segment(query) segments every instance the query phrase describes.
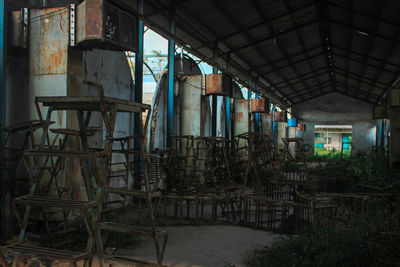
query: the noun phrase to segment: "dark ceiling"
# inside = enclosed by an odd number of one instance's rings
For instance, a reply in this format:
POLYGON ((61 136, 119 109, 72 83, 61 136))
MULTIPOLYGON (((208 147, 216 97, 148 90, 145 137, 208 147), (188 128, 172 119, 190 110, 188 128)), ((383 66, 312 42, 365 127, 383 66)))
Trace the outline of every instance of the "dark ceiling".
POLYGON ((269 96, 273 93, 276 97, 295 104, 335 91, 371 103, 377 103, 397 79, 400 73, 399 22, 400 1, 392 0, 344 0, 340 1, 328 0, 315 1, 299 0, 233 0, 229 1, 217 0, 186 1, 178 0, 146 0, 144 11, 145 23, 164 35, 168 35, 168 16, 173 7, 176 15, 176 42, 182 45, 189 45, 191 51, 208 62, 212 62, 213 48, 218 51, 218 64, 221 69, 225 69, 225 58, 230 54, 233 74, 246 84, 250 73, 253 78, 259 77, 262 92, 269 96))

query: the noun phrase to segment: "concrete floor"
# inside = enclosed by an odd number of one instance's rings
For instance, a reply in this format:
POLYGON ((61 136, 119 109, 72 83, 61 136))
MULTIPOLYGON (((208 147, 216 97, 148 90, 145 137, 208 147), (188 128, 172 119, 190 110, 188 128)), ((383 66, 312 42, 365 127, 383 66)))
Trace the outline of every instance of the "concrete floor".
MULTIPOLYGON (((202 266, 206 267, 223 266, 227 263, 235 264, 237 267, 242 266, 241 261, 247 250, 253 247, 271 245, 275 239, 279 238, 279 235, 273 234, 269 232, 261 231, 235 226, 218 225, 220 226, 172 226, 162 228, 168 231, 169 237, 165 255, 164 263, 172 267, 198 267, 202 266)), ((133 257, 138 259, 155 262, 154 246, 151 239, 143 239, 136 248, 129 250, 120 251, 120 252, 127 253, 133 257)))

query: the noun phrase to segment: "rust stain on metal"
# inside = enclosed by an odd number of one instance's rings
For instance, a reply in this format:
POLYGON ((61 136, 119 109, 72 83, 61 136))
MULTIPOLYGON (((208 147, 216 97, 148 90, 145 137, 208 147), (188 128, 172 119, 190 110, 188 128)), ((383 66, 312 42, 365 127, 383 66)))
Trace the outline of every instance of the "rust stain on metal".
POLYGON ((206 95, 211 95, 230 96, 231 94, 231 80, 229 83, 229 76, 228 78, 221 73, 216 73, 212 74, 206 75, 206 95))
POLYGON ((299 123, 297 127, 297 131, 305 131, 306 127, 306 125, 304 124, 299 123))
POLYGON ((222 74, 209 74, 211 75, 206 75, 206 94, 218 94, 222 93, 222 74))
POLYGON ((100 39, 102 35, 102 24, 103 26, 102 19, 102 1, 100 0, 86 0, 87 4, 86 5, 86 22, 85 20, 86 28, 86 38, 88 39, 97 38, 95 39, 100 39))
POLYGON ((277 122, 287 122, 287 117, 286 112, 280 111, 275 111, 274 114, 274 121, 277 122))
POLYGON ((243 112, 239 112, 236 114, 235 121, 239 122, 243 121, 243 116, 244 118, 243 112))
POLYGON ((259 98, 257 99, 252 99, 252 104, 251 111, 254 112, 267 113, 268 111, 268 101, 264 98, 259 98))

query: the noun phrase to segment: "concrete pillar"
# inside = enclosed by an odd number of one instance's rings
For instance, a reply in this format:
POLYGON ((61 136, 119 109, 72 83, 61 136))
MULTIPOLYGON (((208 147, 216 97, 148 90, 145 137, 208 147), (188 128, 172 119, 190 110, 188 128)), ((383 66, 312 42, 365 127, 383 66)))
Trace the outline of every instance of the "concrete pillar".
POLYGON ((400 108, 396 108, 392 107, 390 111, 390 161, 390 165, 392 166, 399 167, 400 169, 400 108))
POLYGON ((277 145, 278 151, 284 148, 284 144, 282 140, 282 138, 286 138, 286 127, 287 123, 283 122, 278 122, 277 125, 277 145))
POLYGON ((198 89, 201 85, 201 75, 191 75, 185 77, 184 81, 181 83, 182 87, 181 94, 181 116, 180 135, 186 135, 201 136, 201 90, 198 89))
POLYGON ((246 99, 243 99, 239 100, 234 100, 234 111, 235 115, 234 126, 234 136, 244 133, 249 132, 249 101, 246 99))
MULTIPOLYGON (((249 125, 250 120, 249 107, 249 100, 245 99, 235 99, 234 102, 234 122, 233 126, 234 136, 249 132, 249 125)), ((240 142, 239 147, 242 147, 247 145, 247 141, 243 140, 245 139, 240 139, 240 142)), ((242 152, 241 158, 245 159, 245 152, 244 150, 240 151, 242 152)))
POLYGON ((273 124, 272 115, 270 114, 263 114, 265 113, 261 114, 261 118, 260 133, 268 135, 272 140, 273 130, 273 124))
MULTIPOLYGON (((288 127, 288 138, 295 138, 296 136, 296 127, 288 127)), ((294 158, 296 157, 295 150, 295 143, 293 142, 289 144, 289 152, 293 157, 294 158)))

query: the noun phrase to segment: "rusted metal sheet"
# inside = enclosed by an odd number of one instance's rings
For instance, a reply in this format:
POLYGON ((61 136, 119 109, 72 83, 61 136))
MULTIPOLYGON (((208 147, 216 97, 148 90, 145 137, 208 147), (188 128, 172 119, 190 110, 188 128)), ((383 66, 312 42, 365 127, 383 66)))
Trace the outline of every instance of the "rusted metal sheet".
POLYGON ((90 1, 85 1, 80 4, 77 9, 77 43, 93 39, 102 39, 103 33, 103 14, 102 10, 103 5, 102 0, 94 0, 90 1))
POLYGON ((81 47, 90 49, 94 48, 123 51, 136 51, 138 43, 138 39, 137 26, 138 22, 136 16, 132 15, 113 5, 110 1, 100 0, 84 0, 77 8, 77 42, 81 47))
POLYGON ((287 115, 285 111, 275 111, 274 114, 274 122, 287 122, 287 115))
POLYGON ((265 113, 269 114, 269 103, 268 99, 262 98, 258 98, 256 99, 252 99, 252 103, 251 110, 252 112, 265 113))
MULTIPOLYGON (((63 96, 67 95, 67 72, 69 33, 69 17, 67 8, 61 7, 62 8, 33 9, 30 11, 31 17, 30 26, 30 43, 29 73, 30 71, 29 84, 30 88, 29 93, 30 104, 29 113, 30 119, 37 119, 37 114, 36 109, 33 103, 35 96, 52 96, 56 95, 63 96)), ((52 113, 52 120, 56 122, 52 127, 66 127, 66 112, 60 111, 52 113)), ((46 108, 41 107, 43 113, 46 108)))
POLYGON ((212 95, 229 96, 229 98, 232 94, 232 82, 231 78, 227 75, 219 73, 216 73, 212 74, 206 75, 206 95, 212 95))
POLYGON ((373 119, 386 119, 388 118, 388 114, 386 106, 380 105, 378 106, 373 107, 373 119))
POLYGON ((30 21, 30 75, 42 75, 65 74, 67 73, 67 58, 69 35, 68 8, 50 8, 48 9, 35 9, 31 10, 31 17, 37 18, 30 21))
POLYGON ((303 131, 303 133, 306 129, 306 125, 303 123, 299 123, 297 126, 297 131, 303 131))

